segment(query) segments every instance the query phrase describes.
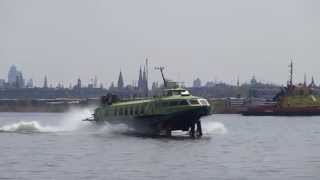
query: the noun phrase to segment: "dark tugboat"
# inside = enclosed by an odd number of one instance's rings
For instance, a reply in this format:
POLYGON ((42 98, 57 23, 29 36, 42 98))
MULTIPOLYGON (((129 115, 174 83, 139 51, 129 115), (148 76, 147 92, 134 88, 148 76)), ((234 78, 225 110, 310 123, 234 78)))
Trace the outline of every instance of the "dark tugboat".
POLYGON ((305 82, 304 85, 299 85, 297 86, 293 85, 293 64, 291 61, 290 68, 290 79, 286 87, 282 89, 280 93, 278 93, 274 99, 275 103, 271 105, 266 105, 251 107, 249 106, 247 110, 242 112, 243 115, 260 116, 311 116, 320 115, 320 96, 314 94, 313 92, 314 82, 312 82, 310 86, 307 86, 305 82))
POLYGON ((171 136, 172 131, 180 130, 183 131, 188 131, 192 138, 199 138, 203 136, 200 118, 209 114, 210 110, 210 105, 206 99, 193 96, 185 89, 177 87, 169 87, 168 82, 164 77, 163 72, 163 67, 160 68, 165 88, 162 95, 158 97, 124 101, 116 100, 116 96, 109 95, 102 97, 101 104, 95 111, 93 119, 89 120, 97 123, 124 124, 133 129, 139 132, 147 134, 171 136))

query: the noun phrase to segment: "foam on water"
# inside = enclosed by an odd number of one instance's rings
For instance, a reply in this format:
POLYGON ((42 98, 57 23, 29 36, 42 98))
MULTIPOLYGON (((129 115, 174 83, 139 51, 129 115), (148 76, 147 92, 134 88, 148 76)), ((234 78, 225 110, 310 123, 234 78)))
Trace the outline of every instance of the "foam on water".
POLYGON ((0 132, 56 132, 69 131, 73 131, 81 128, 82 127, 86 126, 87 124, 82 121, 82 120, 87 118, 91 116, 92 112, 93 113, 91 109, 84 109, 78 110, 80 109, 76 110, 72 110, 65 115, 61 120, 59 120, 60 124, 52 126, 50 125, 42 125, 40 122, 36 121, 25 121, 15 122, 15 123, 2 126, 0 126, 0 132))
POLYGON ((42 132, 40 131, 48 128, 46 128, 41 126, 38 122, 35 121, 29 122, 22 121, 20 122, 8 125, 3 125, 5 126, 0 127, 0 131, 5 132, 42 132))
POLYGON ((203 132, 206 134, 226 134, 228 132, 226 127, 225 127, 223 123, 219 122, 208 122, 203 125, 203 132))
MULTIPOLYGON (((62 132, 77 131, 85 129, 87 131, 94 130, 93 133, 107 133, 118 134, 130 132, 130 129, 125 125, 111 125, 107 124, 103 126, 94 126, 89 122, 83 122, 82 120, 91 117, 94 109, 87 109, 75 109, 68 112, 63 115, 61 119, 56 120, 60 123, 56 125, 45 124, 43 123, 47 121, 26 121, 24 120, 10 124, 0 126, 0 132, 16 132, 21 133, 44 132, 62 132)), ((220 122, 204 121, 202 126, 204 134, 209 135, 222 134, 226 134, 227 130, 223 123, 220 122)))

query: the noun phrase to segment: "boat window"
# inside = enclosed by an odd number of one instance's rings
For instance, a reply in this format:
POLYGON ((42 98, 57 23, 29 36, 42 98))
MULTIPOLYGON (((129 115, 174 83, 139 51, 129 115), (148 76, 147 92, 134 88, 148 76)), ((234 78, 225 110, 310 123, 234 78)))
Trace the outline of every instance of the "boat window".
POLYGON ((161 102, 161 106, 164 107, 165 107, 169 106, 169 102, 165 101, 166 102, 161 102))
POLYGON ((123 108, 120 108, 119 111, 119 116, 122 116, 123 114, 123 108))
POLYGON ((189 105, 187 101, 188 100, 182 100, 181 102, 180 100, 180 105, 184 105, 182 106, 186 105, 189 105))
POLYGON ((140 113, 143 114, 145 113, 145 107, 146 106, 142 105, 140 111, 141 109, 140 113))
POLYGON ((189 99, 190 104, 194 105, 198 105, 199 103, 197 99, 191 99, 190 101, 189 99))
POLYGON ((157 108, 161 107, 161 103, 160 102, 156 102, 155 105, 156 109, 157 108))
POLYGON ((130 114, 131 116, 134 115, 133 112, 133 106, 131 106, 130 109, 130 114))
POLYGON ((117 108, 115 108, 114 111, 114 116, 117 116, 117 108))
POLYGON ((128 107, 125 107, 124 114, 126 117, 128 114, 128 107))
POLYGON ((138 115, 139 113, 139 106, 136 106, 135 109, 135 115, 138 115))
POLYGON ((179 105, 179 101, 170 101, 169 104, 169 106, 178 106, 179 105))
POLYGON ((168 91, 166 95, 168 96, 172 96, 173 95, 171 91, 168 91))

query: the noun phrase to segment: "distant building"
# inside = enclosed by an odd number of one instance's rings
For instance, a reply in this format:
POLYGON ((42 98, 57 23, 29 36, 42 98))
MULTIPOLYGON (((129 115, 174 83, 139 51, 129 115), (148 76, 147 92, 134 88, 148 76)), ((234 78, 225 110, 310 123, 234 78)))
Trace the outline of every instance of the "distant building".
POLYGON ((5 80, 4 79, 0 79, 0 88, 4 88, 5 86, 5 80))
POLYGON ((140 68, 139 75, 138 84, 138 88, 139 90, 143 90, 144 85, 142 71, 141 66, 140 68))
POLYGON ((29 79, 27 83, 26 82, 26 87, 29 88, 33 88, 34 84, 33 86, 34 82, 33 84, 33 79, 29 79))
POLYGON ((119 75, 118 82, 118 87, 117 85, 118 89, 123 89, 124 87, 124 82, 122 73, 121 70, 119 75))
POLYGON ((153 82, 152 85, 152 90, 154 90, 159 89, 159 85, 158 82, 153 82))
POLYGON ((9 70, 8 75, 8 81, 9 87, 14 88, 24 88, 25 86, 25 80, 24 80, 22 72, 17 70, 16 66, 14 65, 12 65, 9 70))
POLYGON ((310 84, 309 87, 314 88, 318 87, 317 86, 315 82, 314 78, 313 76, 310 84))
POLYGON ((202 86, 202 83, 200 79, 198 77, 197 79, 193 81, 193 86, 194 88, 198 88, 202 86))
POLYGON ((44 81, 43 89, 44 88, 48 88, 48 83, 47 76, 45 76, 44 81))
POLYGON ((147 74, 145 66, 143 72, 140 66, 140 68, 138 82, 138 87, 137 87, 142 96, 147 96, 148 94, 149 89, 148 88, 148 81, 147 74))
POLYGON ((16 77, 16 82, 15 80, 14 87, 17 88, 24 88, 25 86, 25 81, 21 72, 18 71, 18 73, 16 77))
POLYGON ((218 83, 216 83, 212 81, 208 81, 205 86, 206 87, 213 87, 218 83))
POLYGON ((111 91, 115 90, 115 87, 114 82, 112 82, 109 88, 110 92, 111 91))
POLYGON ((147 76, 146 69, 144 67, 143 76, 143 88, 147 96, 148 89, 148 87, 147 76))
POLYGON ((258 83, 255 76, 253 76, 250 82, 252 86, 253 85, 256 85, 258 83))
POLYGON ((11 85, 15 85, 16 81, 16 79, 18 75, 19 71, 18 73, 17 69, 15 65, 12 65, 9 70, 8 75, 8 83, 11 85))
POLYGON ((98 88, 98 80, 97 76, 94 77, 93 88, 98 88))
POLYGON ((76 89, 81 89, 82 87, 82 83, 80 77, 77 81, 76 89))

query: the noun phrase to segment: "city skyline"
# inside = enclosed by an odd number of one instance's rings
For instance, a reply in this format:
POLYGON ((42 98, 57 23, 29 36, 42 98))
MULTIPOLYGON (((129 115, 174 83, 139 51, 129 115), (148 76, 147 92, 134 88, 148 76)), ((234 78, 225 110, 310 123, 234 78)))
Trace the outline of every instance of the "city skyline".
MULTIPOLYGON (((64 80, 56 80, 48 79, 48 75, 45 75, 42 80, 36 83, 32 77, 24 77, 24 73, 23 69, 19 68, 14 64, 9 67, 6 76, 0 76, 0 80, 4 82, 12 85, 12 81, 9 77, 10 75, 12 80, 12 69, 14 69, 17 77, 15 78, 20 78, 20 82, 18 83, 20 87, 45 87, 45 83, 47 85, 46 87, 54 88, 58 87, 63 88, 74 88, 74 86, 77 86, 79 79, 80 79, 84 86, 83 87, 92 87, 96 88, 103 87, 108 89, 113 85, 114 87, 118 87, 119 79, 121 84, 121 88, 128 86, 140 88, 145 86, 146 76, 146 70, 144 66, 143 73, 143 82, 142 79, 142 67, 140 64, 140 70, 136 70, 137 72, 136 78, 133 77, 133 81, 126 81, 125 70, 124 72, 121 68, 118 72, 117 78, 106 83, 99 81, 97 76, 95 75, 92 77, 87 77, 83 79, 79 78, 79 77, 74 79, 69 82, 64 80), (121 80, 119 78, 121 75, 121 80)), ((248 84, 252 83, 253 78, 256 81, 267 84, 273 84, 278 86, 285 85, 288 81, 288 79, 285 83, 279 84, 274 82, 258 79, 254 74, 248 79, 240 81, 238 76, 235 83, 231 83, 223 80, 213 79, 205 81, 198 77, 193 79, 192 82, 176 81, 177 82, 188 87, 200 87, 211 86, 218 83, 224 83, 232 85, 239 85, 248 84), (201 86, 198 85, 201 84, 201 86)), ((308 76, 305 72, 302 81, 300 77, 297 78, 295 74, 293 74, 294 80, 293 78, 294 84, 298 84, 307 83, 307 84, 312 83, 318 84, 317 77, 313 76, 308 76)), ((154 83, 162 83, 162 79, 158 79, 148 83, 150 89, 154 83)), ((166 77, 167 79, 175 81, 173 79, 166 77)))
MULTIPOLYGON (((6 78, 0 78, 0 87, 4 87, 5 83, 7 83, 7 86, 15 88, 31 88, 35 87, 40 88, 65 88, 69 89, 80 88, 100 88, 102 87, 107 89, 111 88, 117 88, 121 89, 129 87, 129 88, 134 87, 140 90, 145 90, 148 83, 148 88, 159 87, 159 81, 148 82, 147 75, 147 70, 145 66, 141 66, 138 71, 138 78, 137 78, 131 82, 126 82, 125 77, 122 70, 119 71, 118 79, 110 82, 109 86, 99 81, 97 76, 95 76, 86 81, 84 81, 80 78, 68 83, 67 81, 65 84, 64 80, 58 80, 56 84, 49 80, 47 75, 45 75, 43 81, 38 83, 39 85, 35 84, 32 78, 28 77, 24 78, 23 70, 18 69, 16 65, 11 65, 6 78), (142 67, 144 68, 142 72, 142 67)), ((175 81, 179 84, 188 87, 212 87, 220 83, 236 86, 240 86, 248 84, 253 84, 260 83, 273 85, 277 86, 281 86, 286 84, 276 84, 272 82, 266 82, 256 78, 257 77, 253 75, 250 79, 241 82, 238 76, 236 84, 231 84, 222 80, 220 81, 215 80, 203 81, 199 78, 195 78, 191 84, 183 82, 175 81)), ((310 84, 317 86, 318 85, 316 81, 314 76, 308 77, 307 74, 304 74, 303 81, 297 81, 293 78, 293 83, 297 85, 305 84, 309 85, 310 84)), ((173 79, 167 79, 171 81, 173 79)), ((289 79, 288 81, 285 83, 289 83, 289 79)))
POLYGON ((288 71, 287 67, 292 59, 295 64, 295 82, 303 82, 305 72, 310 80, 313 75, 316 82, 320 82, 320 73, 317 69, 320 65, 318 50, 320 39, 318 32, 320 27, 318 7, 319 3, 313 0, 303 1, 293 0, 259 2, 251 0, 222 2, 218 1, 205 1, 201 3, 190 1, 169 1, 165 0, 160 2, 138 1, 133 2, 103 1, 49 1, 29 0, 25 1, 3 0, 0 4, 0 79, 5 78, 9 67, 14 64, 23 69, 25 77, 34 79, 36 86, 42 85, 44 76, 47 75, 49 80, 57 85, 62 79, 66 85, 80 78, 85 82, 96 76, 108 87, 112 82, 116 83, 119 71, 124 70, 124 81, 129 84, 136 79, 137 71, 146 57, 150 59, 150 82, 157 81, 161 82, 160 73, 152 69, 156 66, 166 66, 166 77, 178 81, 182 81, 191 86, 194 79, 199 78, 204 82, 217 80, 236 85, 238 76, 241 82, 249 81, 253 75, 262 81, 278 84, 286 84, 288 77, 288 71))

